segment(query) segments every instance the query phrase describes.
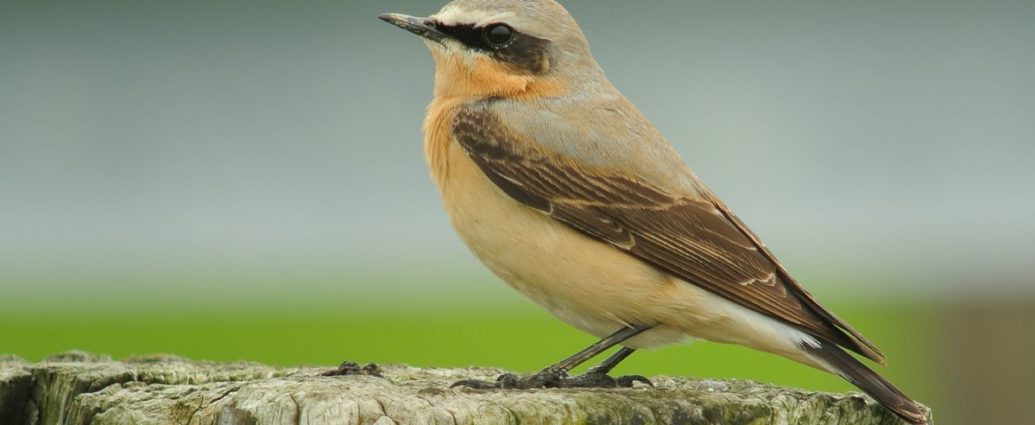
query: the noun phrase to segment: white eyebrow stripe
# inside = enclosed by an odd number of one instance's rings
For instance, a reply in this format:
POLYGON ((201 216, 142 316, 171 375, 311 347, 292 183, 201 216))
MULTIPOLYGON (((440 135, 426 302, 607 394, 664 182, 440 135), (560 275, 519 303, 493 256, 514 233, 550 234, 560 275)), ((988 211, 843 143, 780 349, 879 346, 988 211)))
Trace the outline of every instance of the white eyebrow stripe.
POLYGON ((515 13, 511 12, 506 12, 496 15, 487 17, 477 22, 475 25, 476 28, 480 28, 485 27, 492 24, 505 22, 509 18, 515 16, 515 13))
POLYGON ((441 24, 446 26, 461 25, 468 25, 472 24, 478 28, 494 23, 496 23, 515 16, 514 12, 493 13, 493 11, 481 10, 476 10, 466 11, 452 6, 448 6, 431 17, 441 24))

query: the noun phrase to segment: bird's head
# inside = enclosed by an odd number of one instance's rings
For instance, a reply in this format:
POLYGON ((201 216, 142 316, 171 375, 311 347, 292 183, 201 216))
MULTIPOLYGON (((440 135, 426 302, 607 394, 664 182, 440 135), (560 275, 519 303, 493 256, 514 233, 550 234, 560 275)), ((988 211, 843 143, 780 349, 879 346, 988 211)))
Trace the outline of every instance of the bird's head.
POLYGON ((571 15, 555 0, 455 0, 435 14, 425 18, 396 14, 383 14, 380 19, 420 36, 430 48, 436 65, 436 97, 482 97, 543 96, 572 90, 578 84, 596 80, 602 75, 590 52, 585 36, 571 15))

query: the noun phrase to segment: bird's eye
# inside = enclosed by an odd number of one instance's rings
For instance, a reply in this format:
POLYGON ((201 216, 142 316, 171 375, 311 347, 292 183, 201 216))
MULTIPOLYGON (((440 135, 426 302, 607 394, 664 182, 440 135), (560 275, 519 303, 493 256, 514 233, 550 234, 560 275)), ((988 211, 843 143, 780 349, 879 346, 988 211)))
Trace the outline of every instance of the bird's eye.
POLYGON ((496 24, 486 28, 483 33, 484 38, 489 45, 494 48, 501 48, 513 39, 513 29, 505 24, 496 24))

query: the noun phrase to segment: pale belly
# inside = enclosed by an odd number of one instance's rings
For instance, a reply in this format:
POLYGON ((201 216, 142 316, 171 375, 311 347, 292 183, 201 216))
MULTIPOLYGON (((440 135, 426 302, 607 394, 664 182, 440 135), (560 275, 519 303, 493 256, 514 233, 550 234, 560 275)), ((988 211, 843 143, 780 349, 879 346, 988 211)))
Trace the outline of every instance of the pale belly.
MULTIPOLYGON (((671 303, 673 291, 686 284, 674 280, 659 270, 628 255, 611 246, 592 239, 540 212, 524 206, 510 198, 493 184, 459 148, 454 145, 450 149, 448 174, 438 181, 451 222, 459 235, 475 255, 493 272, 512 287, 571 326, 599 337, 607 336, 630 324, 661 325, 656 329, 629 341, 627 345, 635 347, 663 345, 688 340, 687 332, 667 325, 665 305, 671 303)), ((678 315, 682 313, 672 310, 667 315, 678 315)))

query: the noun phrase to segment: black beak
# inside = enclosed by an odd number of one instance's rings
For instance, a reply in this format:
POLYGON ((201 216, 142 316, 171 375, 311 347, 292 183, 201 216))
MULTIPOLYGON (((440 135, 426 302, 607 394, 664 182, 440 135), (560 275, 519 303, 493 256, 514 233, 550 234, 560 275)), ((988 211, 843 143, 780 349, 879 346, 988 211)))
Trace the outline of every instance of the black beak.
POLYGON ((379 15, 378 18, 384 21, 413 33, 417 35, 431 40, 440 42, 448 36, 437 30, 428 18, 422 18, 399 14, 391 13, 379 15))

